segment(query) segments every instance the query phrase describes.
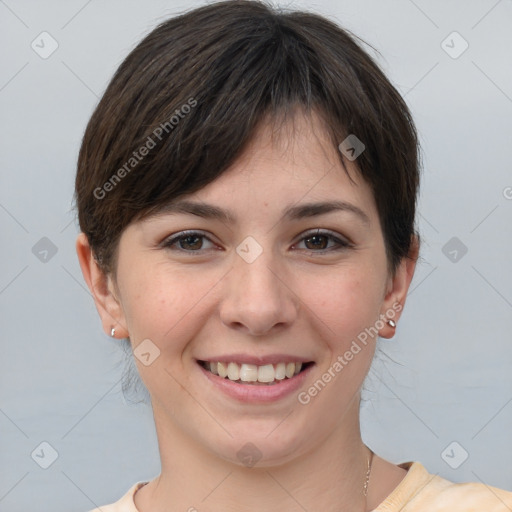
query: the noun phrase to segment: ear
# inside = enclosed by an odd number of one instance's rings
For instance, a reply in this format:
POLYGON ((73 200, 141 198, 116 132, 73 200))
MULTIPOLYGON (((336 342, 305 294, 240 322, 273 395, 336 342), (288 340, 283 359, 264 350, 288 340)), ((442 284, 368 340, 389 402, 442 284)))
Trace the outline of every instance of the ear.
POLYGON ((85 234, 80 232, 76 242, 76 250, 84 279, 93 297, 95 304, 103 325, 103 329, 107 335, 111 336, 112 329, 115 329, 115 338, 124 338, 128 337, 123 309, 116 295, 113 279, 110 275, 106 275, 99 265, 96 259, 85 234))
POLYGON ((419 240, 417 236, 413 235, 410 249, 408 257, 403 258, 398 267, 394 276, 389 277, 386 293, 382 306, 380 317, 384 323, 384 327, 379 330, 379 335, 383 338, 392 338, 395 333, 395 328, 388 324, 387 319, 392 320, 397 324, 403 310, 408 292, 414 273, 419 253, 419 240))

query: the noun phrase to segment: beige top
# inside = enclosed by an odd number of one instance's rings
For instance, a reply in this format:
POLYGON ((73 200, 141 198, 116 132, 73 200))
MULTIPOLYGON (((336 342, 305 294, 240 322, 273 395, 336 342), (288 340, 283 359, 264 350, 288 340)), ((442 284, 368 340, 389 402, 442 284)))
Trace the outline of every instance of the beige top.
MULTIPOLYGON (((373 512, 512 512, 512 492, 507 491, 481 483, 454 483, 436 475, 428 473, 422 464, 418 462, 406 462, 398 465, 409 472, 391 493, 373 512)), ((89 512, 139 512, 134 503, 134 493, 148 482, 136 482, 120 500, 110 505, 104 506, 89 512)))

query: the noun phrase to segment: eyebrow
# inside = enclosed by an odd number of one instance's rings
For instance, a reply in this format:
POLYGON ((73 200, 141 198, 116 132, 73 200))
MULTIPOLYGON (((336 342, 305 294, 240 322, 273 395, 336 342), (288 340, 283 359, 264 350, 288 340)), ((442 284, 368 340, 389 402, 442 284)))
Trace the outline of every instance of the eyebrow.
MULTIPOLYGON (((294 221, 318 216, 337 211, 349 212, 355 215, 366 224, 370 226, 370 220, 367 214, 357 206, 345 201, 335 200, 336 201, 316 202, 306 203, 295 206, 289 206, 284 212, 281 220, 285 219, 290 221, 294 221)), ((190 214, 205 218, 215 219, 227 223, 236 224, 236 216, 228 210, 206 203, 195 202, 187 200, 179 200, 168 204, 159 210, 157 214, 190 214)))

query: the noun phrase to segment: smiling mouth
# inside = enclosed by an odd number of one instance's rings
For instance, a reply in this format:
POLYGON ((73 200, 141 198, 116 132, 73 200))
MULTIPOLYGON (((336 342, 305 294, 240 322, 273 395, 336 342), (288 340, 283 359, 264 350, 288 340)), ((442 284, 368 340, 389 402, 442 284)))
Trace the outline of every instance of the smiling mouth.
POLYGON ((220 377, 239 384, 258 385, 274 385, 278 383, 292 378, 306 369, 314 363, 312 362, 303 363, 297 362, 285 362, 260 366, 252 364, 240 364, 233 362, 222 362, 198 361, 199 365, 211 373, 220 377))

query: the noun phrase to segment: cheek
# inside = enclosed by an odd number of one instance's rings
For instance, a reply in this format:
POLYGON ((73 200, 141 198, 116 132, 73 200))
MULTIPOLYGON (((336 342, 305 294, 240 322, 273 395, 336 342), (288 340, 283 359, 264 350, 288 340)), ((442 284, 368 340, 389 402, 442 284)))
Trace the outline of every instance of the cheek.
POLYGON ((118 269, 118 284, 122 299, 122 305, 130 337, 135 344, 145 338, 156 339, 164 324, 172 324, 172 318, 169 318, 169 312, 175 311, 175 301, 170 291, 177 291, 177 282, 171 283, 163 277, 154 264, 150 265, 133 257, 127 257, 119 260, 118 269))
POLYGON ((328 338, 341 341, 358 334, 362 329, 375 322, 378 317, 381 300, 381 286, 377 276, 367 269, 351 270, 346 269, 330 273, 326 280, 315 280, 305 277, 304 286, 301 292, 301 297, 310 297, 303 301, 309 305, 318 318, 322 321, 328 333, 328 338))
POLYGON ((126 316, 127 326, 133 341, 150 338, 163 349, 179 349, 179 340, 185 340, 193 334, 193 329, 201 327, 200 316, 205 314, 204 307, 207 302, 206 297, 211 293, 219 279, 216 272, 212 273, 195 271, 185 271, 169 266, 168 262, 136 263, 130 268, 137 268, 137 272, 126 272, 121 292, 123 297, 123 306, 126 316), (169 338, 174 341, 172 347, 167 346, 169 338))

